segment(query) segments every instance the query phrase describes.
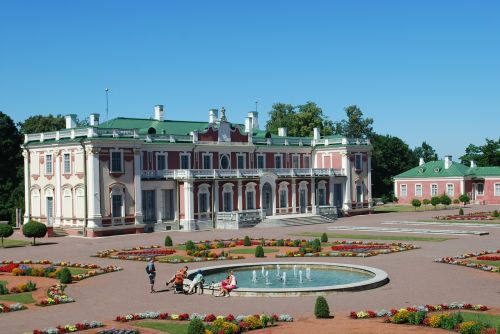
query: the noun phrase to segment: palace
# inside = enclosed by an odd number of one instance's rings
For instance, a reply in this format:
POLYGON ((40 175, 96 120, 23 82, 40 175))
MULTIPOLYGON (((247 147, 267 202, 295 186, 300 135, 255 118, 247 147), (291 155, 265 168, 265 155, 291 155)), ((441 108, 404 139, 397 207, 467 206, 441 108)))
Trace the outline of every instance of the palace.
POLYGON ((259 129, 258 112, 249 112, 243 124, 229 123, 224 109, 210 109, 207 122, 164 120, 164 106, 156 105, 153 118, 116 118, 100 124, 98 114, 90 115, 88 128, 76 128, 76 115, 66 115, 66 129, 54 132, 25 135, 23 150, 25 170, 25 207, 24 222, 34 219, 56 228, 63 228, 69 234, 93 236, 143 232, 158 228, 188 231, 203 229, 233 229, 285 216, 330 215, 346 214, 371 208, 371 146, 369 140, 346 138, 339 136, 322 137, 318 128, 313 129, 313 137, 289 137, 286 128, 280 128, 278 136, 259 129))

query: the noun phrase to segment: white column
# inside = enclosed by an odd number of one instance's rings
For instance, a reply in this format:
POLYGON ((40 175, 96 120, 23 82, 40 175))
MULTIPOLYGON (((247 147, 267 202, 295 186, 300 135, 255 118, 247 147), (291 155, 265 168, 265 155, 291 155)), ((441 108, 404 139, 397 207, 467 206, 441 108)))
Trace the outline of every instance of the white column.
POLYGON ((344 197, 343 210, 347 212, 351 209, 351 204, 352 200, 351 195, 352 186, 351 175, 352 172, 349 158, 345 152, 342 156, 342 167, 345 171, 346 177, 344 193, 344 197))
POLYGON ((292 210, 295 215, 296 211, 296 179, 294 178, 292 178, 292 184, 291 182, 292 192, 292 210))
POLYGON ((332 206, 334 205, 334 178, 332 175, 329 179, 329 205, 332 206))
POLYGON ((194 220, 194 189, 192 180, 187 180, 189 181, 184 182, 184 207, 185 211, 184 226, 184 231, 191 231, 195 229, 194 220))
POLYGON ((140 150, 135 148, 134 153, 134 184, 135 206, 135 224, 143 224, 142 202, 142 198, 141 175, 141 167, 140 150))
POLYGON ((179 211, 180 209, 178 205, 178 199, 179 185, 175 180, 173 194, 174 198, 173 201, 174 219, 177 222, 179 222, 179 211))
POLYGON ((316 196, 315 179, 313 178, 311 178, 311 199, 312 213, 315 214, 316 214, 317 210, 316 205, 316 196))
POLYGON ((465 180, 462 178, 460 182, 460 192, 459 196, 465 193, 465 180))
POLYGON ((24 149, 22 155, 23 153, 24 161, 24 184, 25 200, 25 204, 24 218, 23 220, 25 224, 29 221, 31 214, 30 199, 31 201, 30 184, 30 154, 29 150, 24 149))
POLYGON ((218 211, 219 213, 219 181, 215 181, 214 190, 214 200, 213 198, 214 206, 214 213, 215 215, 218 211))
POLYGON ((91 147, 86 148, 87 155, 86 159, 87 169, 87 192, 86 196, 87 206, 87 215, 88 219, 87 228, 93 228, 101 225, 101 205, 100 177, 99 154, 99 149, 91 147))
POLYGON ((62 207, 62 203, 61 180, 61 160, 60 162, 61 155, 61 151, 59 150, 54 151, 55 165, 55 181, 56 181, 54 194, 55 204, 55 219, 54 226, 61 226, 62 207))
POLYGON ((156 207, 157 215, 156 220, 157 218, 157 223, 161 223, 163 219, 162 215, 163 211, 162 209, 163 207, 163 201, 162 199, 163 193, 162 189, 156 189, 156 207))
POLYGON ((272 216, 276 215, 277 209, 277 198, 279 195, 279 193, 277 197, 276 192, 276 182, 274 181, 272 186, 273 198, 273 209, 272 216))
POLYGON ((242 190, 243 186, 242 185, 242 181, 240 180, 239 179, 237 184, 238 190, 238 211, 242 211, 243 210, 243 206, 242 190))
POLYGON ((371 163, 371 153, 368 153, 367 156, 367 165, 368 171, 367 169, 368 174, 368 178, 366 188, 367 188, 368 200, 368 208, 371 209, 372 207, 372 182, 371 163))

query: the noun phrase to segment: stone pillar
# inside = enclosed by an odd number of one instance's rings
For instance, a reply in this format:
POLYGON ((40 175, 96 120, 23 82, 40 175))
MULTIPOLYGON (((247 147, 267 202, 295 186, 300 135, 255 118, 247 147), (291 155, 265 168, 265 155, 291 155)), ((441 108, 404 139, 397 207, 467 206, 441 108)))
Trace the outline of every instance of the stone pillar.
POLYGON ((242 181, 240 180, 239 179, 237 183, 238 197, 238 211, 242 211, 243 209, 243 203, 242 190, 243 186, 242 185, 242 181))
POLYGON ((465 182, 463 178, 460 182, 460 192, 459 196, 463 194, 465 194, 465 182))
POLYGON ((86 147, 87 158, 86 162, 87 166, 87 176, 86 174, 87 190, 86 198, 87 204, 87 221, 88 219, 87 227, 90 228, 101 226, 101 204, 100 177, 99 154, 99 149, 94 147, 86 147))
POLYGON ((352 200, 351 195, 352 182, 351 179, 352 169, 351 169, 349 157, 345 151, 343 154, 342 152, 342 168, 344 169, 346 176, 346 178, 344 186, 344 193, 343 210, 347 213, 351 208, 351 204, 352 200))
POLYGON ((367 174, 368 172, 367 181, 367 186, 366 184, 367 192, 368 208, 371 209, 372 207, 372 182, 371 163, 371 153, 367 153, 367 169, 368 167, 367 174))
POLYGON ((24 149, 22 155, 23 153, 24 161, 24 183, 25 201, 24 220, 23 218, 24 223, 26 223, 30 220, 31 212, 30 202, 31 198, 30 185, 30 154, 29 150, 25 149, 24 149))
POLYGON ((142 202, 142 198, 141 175, 141 168, 140 149, 134 149, 134 186, 135 202, 134 200, 135 205, 134 210, 135 208, 135 224, 137 225, 143 223, 142 202))
POLYGON ((333 206, 334 204, 334 177, 332 176, 330 176, 329 181, 329 202, 328 202, 330 206, 333 206))
POLYGON ((187 180, 184 184, 184 208, 185 216, 183 221, 181 222, 184 228, 182 229, 185 231, 191 231, 195 230, 194 211, 194 189, 193 180, 187 180))
POLYGON ((214 200, 213 198, 214 205, 214 209, 213 211, 215 215, 218 211, 219 213, 219 181, 215 181, 214 190, 214 200))
POLYGON ((315 179, 313 178, 311 178, 311 201, 312 213, 315 214, 316 214, 317 210, 316 203, 316 188, 315 179))
POLYGON ((162 209, 163 205, 163 193, 162 189, 156 189, 156 209, 157 213, 156 215, 157 223, 161 223, 163 219, 163 215, 162 217, 163 211, 162 209))
POLYGON ((292 210, 295 215, 296 212, 296 179, 294 178, 292 178, 291 186, 292 188, 292 210))
POLYGON ((62 187, 61 180, 61 150, 54 150, 55 166, 55 170, 54 168, 55 176, 55 188, 54 192, 55 208, 55 217, 54 226, 61 226, 62 208, 62 196, 61 185, 62 187))

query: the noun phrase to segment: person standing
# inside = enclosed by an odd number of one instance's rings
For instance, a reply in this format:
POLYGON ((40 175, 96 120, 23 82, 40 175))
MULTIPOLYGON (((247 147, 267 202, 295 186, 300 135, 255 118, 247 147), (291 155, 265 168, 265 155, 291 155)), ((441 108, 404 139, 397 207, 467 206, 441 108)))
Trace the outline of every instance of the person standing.
POLYGON ((154 290, 154 286, 156 273, 155 264, 154 266, 155 259, 153 256, 148 263, 146 267, 146 271, 148 275, 150 283, 150 293, 152 293, 157 292, 154 290))

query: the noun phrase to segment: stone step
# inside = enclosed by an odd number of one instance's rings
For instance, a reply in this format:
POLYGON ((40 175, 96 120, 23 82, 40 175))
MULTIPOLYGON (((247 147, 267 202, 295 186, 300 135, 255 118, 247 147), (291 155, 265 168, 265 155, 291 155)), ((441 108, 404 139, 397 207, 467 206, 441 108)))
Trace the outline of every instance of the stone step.
POLYGON ((53 237, 62 237, 67 236, 69 235, 64 228, 60 227, 53 227, 53 237))
POLYGON ((304 216, 302 217, 294 217, 288 218, 284 217, 280 218, 266 219, 261 223, 256 225, 257 228, 274 227, 300 226, 307 225, 313 225, 318 224, 331 223, 334 219, 321 216, 304 216))

